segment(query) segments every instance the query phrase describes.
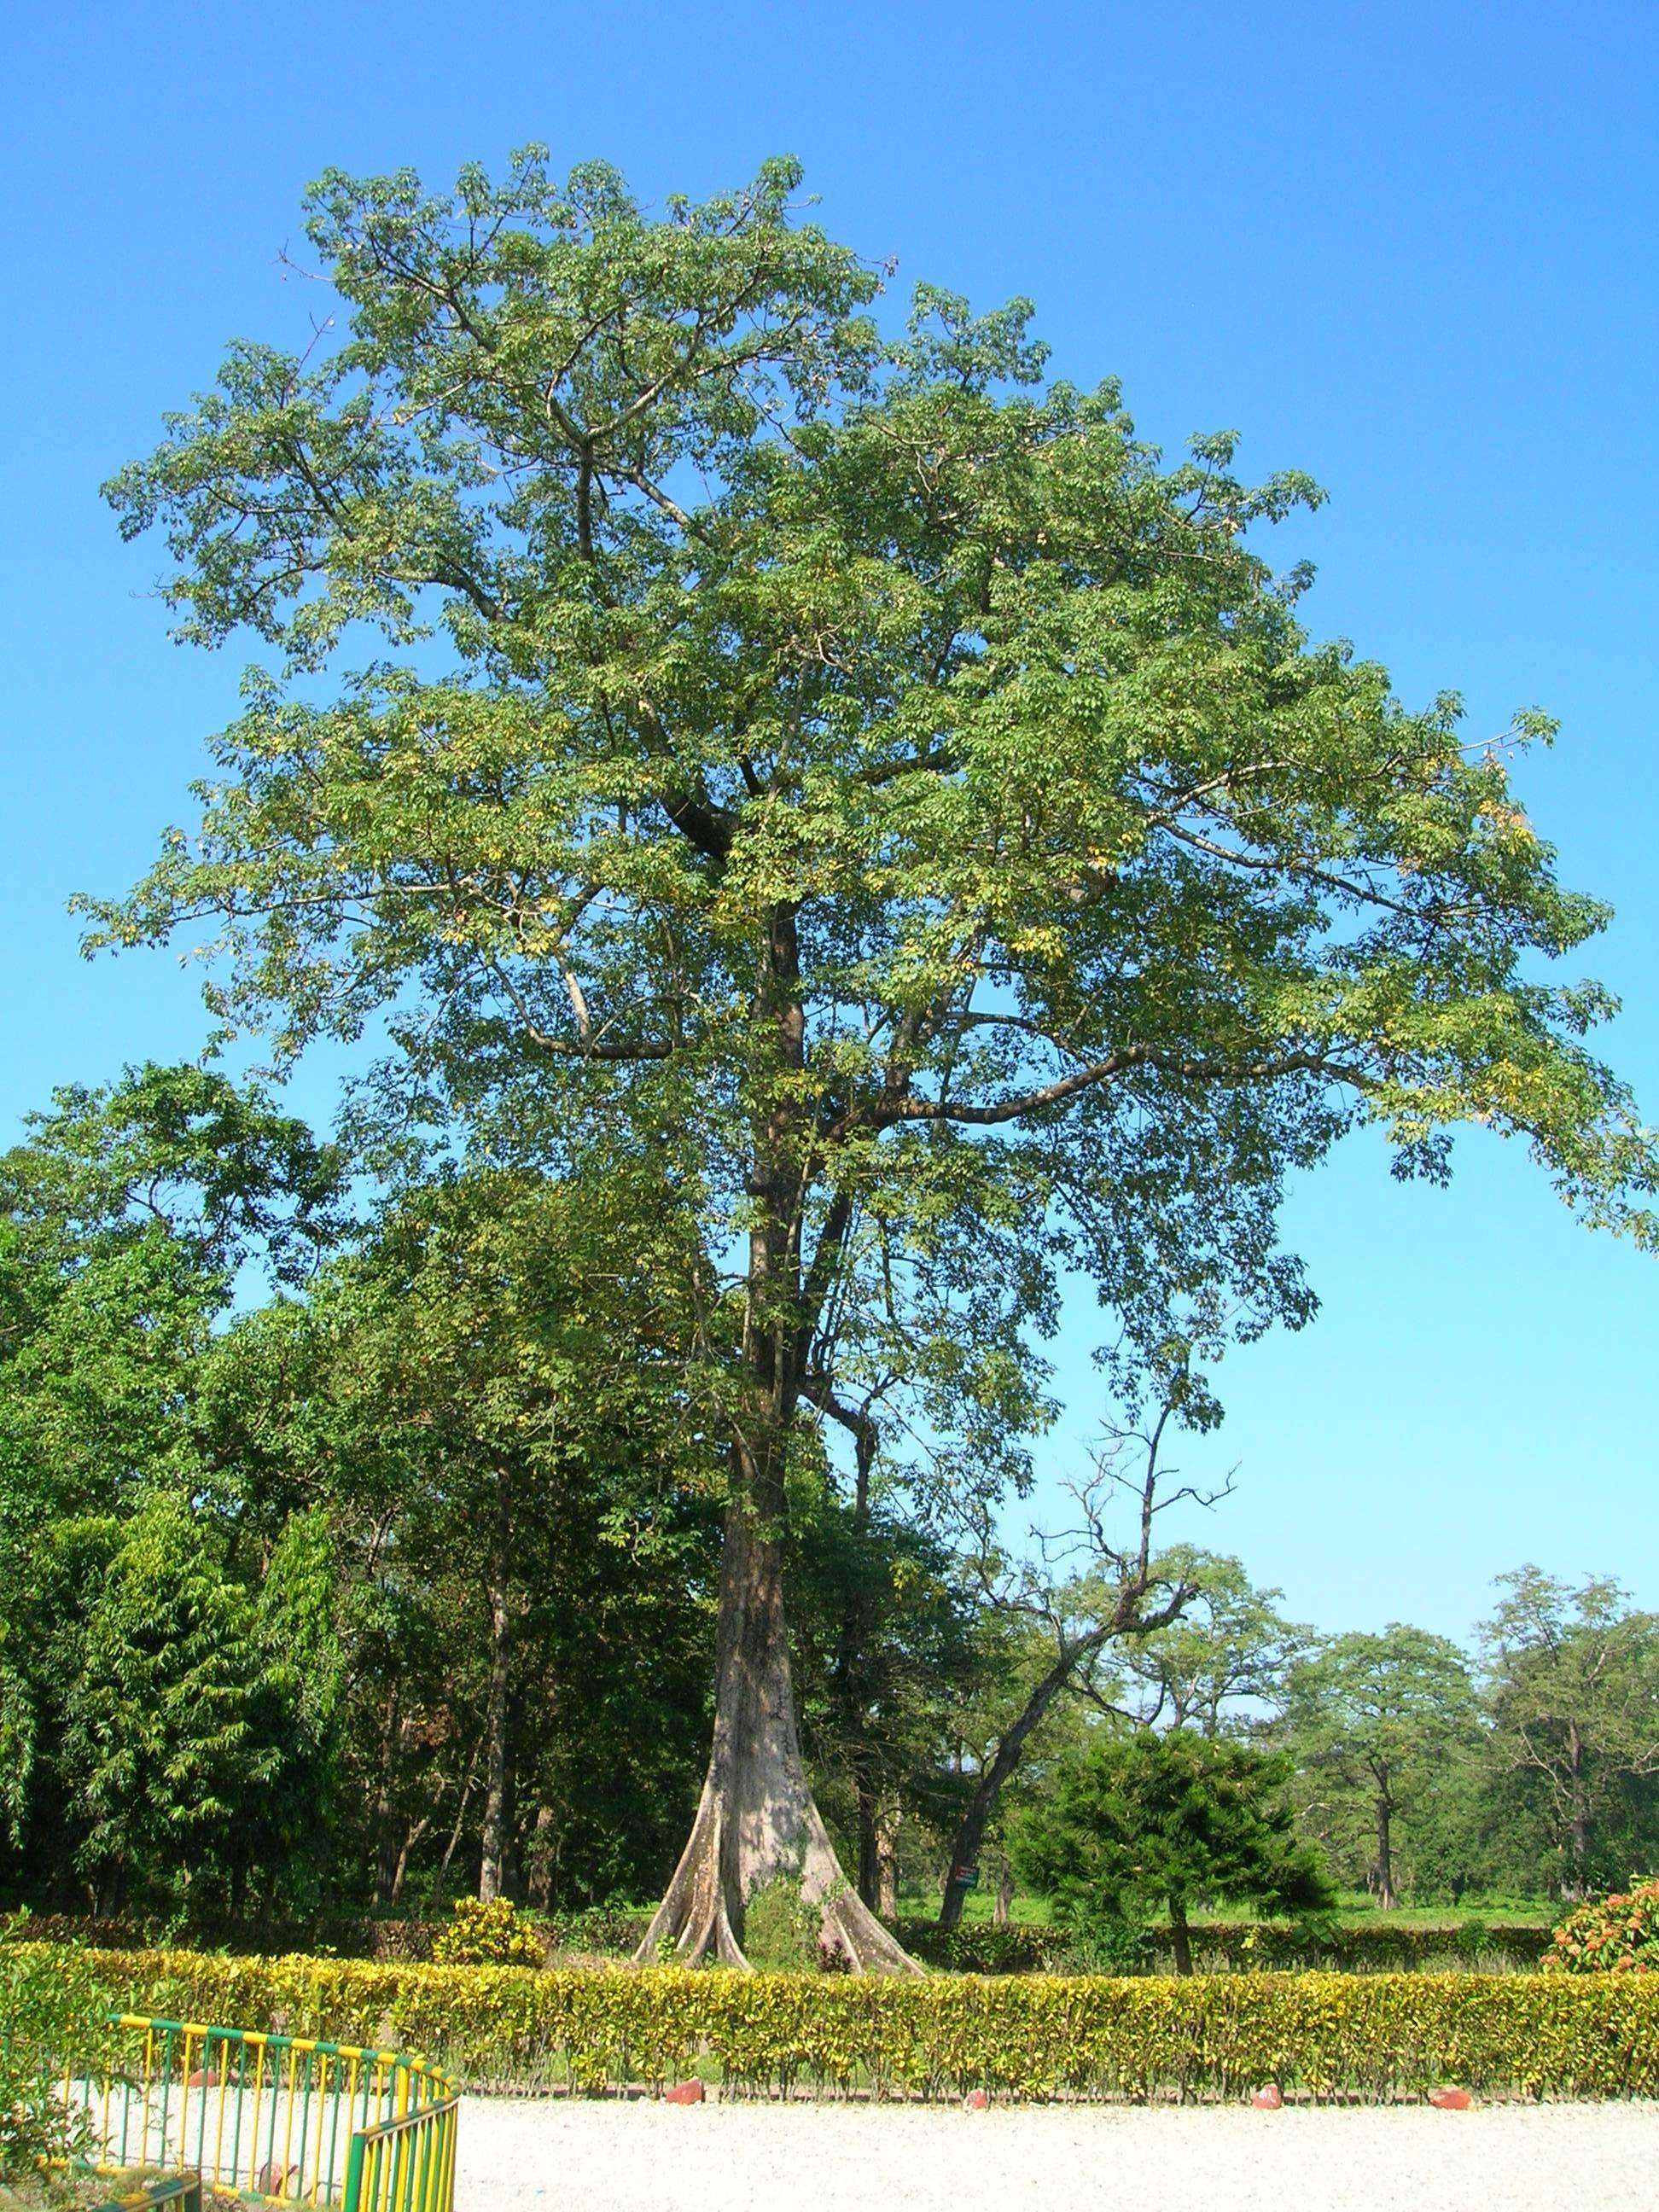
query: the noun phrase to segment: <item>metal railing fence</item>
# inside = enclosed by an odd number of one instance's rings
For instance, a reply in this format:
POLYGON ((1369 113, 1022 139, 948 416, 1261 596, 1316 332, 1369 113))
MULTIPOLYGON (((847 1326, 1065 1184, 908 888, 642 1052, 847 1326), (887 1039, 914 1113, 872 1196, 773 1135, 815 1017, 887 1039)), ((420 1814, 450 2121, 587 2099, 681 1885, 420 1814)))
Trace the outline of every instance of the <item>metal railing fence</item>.
POLYGON ((209 2189, 283 2206, 338 2208, 338 2212, 452 2212, 457 2105, 453 2085, 438 2068, 393 2051, 125 2014, 114 2019, 118 2051, 100 2081, 64 2078, 64 2100, 85 2113, 92 2137, 91 2166, 99 2172, 188 2172, 209 2189))

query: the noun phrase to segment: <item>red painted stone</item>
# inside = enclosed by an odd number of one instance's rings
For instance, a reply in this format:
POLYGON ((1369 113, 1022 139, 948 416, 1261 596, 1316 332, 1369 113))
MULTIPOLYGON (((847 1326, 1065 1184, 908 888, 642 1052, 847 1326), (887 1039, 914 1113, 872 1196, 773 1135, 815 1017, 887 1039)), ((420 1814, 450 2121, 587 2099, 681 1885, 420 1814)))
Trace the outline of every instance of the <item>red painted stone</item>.
POLYGON ((270 2160, 260 2169, 255 2185, 261 2196, 280 2197, 291 2181, 297 2184, 299 2179, 298 2169, 288 2167, 277 2160, 270 2160))
POLYGON ((991 2101, 988 2092, 981 2088, 969 2092, 964 2100, 964 2109, 976 2112, 988 2109, 991 2101))
POLYGON ((690 2079, 671 2085, 663 2092, 663 2100, 668 2104, 686 2106, 702 2103, 705 2100, 706 2091, 704 2083, 700 2079, 690 2079))
POLYGON ((1277 2084, 1267 2084, 1255 2090, 1252 2094, 1251 2102, 1253 2107, 1264 2110, 1280 2110, 1283 2104, 1282 2094, 1277 2084))
POLYGON ((220 2077, 217 2072, 210 2069, 197 2069, 187 2076, 186 2087, 192 2089, 216 2089, 220 2084, 220 2077))
POLYGON ((1428 2100, 1434 2108, 1448 2111, 1465 2111, 1471 2108, 1473 2101, 1468 2093, 1462 2087, 1448 2086, 1433 2092, 1428 2100))

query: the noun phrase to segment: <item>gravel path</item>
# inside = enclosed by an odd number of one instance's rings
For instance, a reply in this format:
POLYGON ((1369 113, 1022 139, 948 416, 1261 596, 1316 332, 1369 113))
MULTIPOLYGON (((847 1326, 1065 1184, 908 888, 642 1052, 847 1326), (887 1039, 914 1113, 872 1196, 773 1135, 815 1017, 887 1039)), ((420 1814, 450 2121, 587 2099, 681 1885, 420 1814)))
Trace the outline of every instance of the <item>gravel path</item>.
POLYGON ((652 2100, 465 2100, 461 2115, 456 2212, 1115 2212, 1130 2206, 1164 2212, 1651 2212, 1659 2197, 1659 2105, 1499 2106, 1456 2114, 1407 2107, 1337 2110, 1008 2108, 973 2114, 958 2109, 813 2105, 668 2107, 652 2100))

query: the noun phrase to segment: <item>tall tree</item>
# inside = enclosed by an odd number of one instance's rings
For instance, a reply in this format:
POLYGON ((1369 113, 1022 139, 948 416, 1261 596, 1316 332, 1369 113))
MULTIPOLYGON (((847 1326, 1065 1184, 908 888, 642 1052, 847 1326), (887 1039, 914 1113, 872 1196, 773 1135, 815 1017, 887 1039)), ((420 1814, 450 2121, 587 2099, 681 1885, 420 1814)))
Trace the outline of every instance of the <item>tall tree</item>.
MULTIPOLYGON (((1498 1579, 1503 1596, 1482 1632, 1489 1673, 1488 1698, 1495 1727, 1494 1760, 1540 1795, 1556 1882, 1564 1898, 1579 1899, 1595 1879, 1620 1881, 1643 1869, 1617 1863, 1614 1855, 1628 1832, 1631 1794, 1659 1776, 1659 1616, 1629 1607, 1619 1583, 1607 1577, 1589 1577, 1575 1587, 1529 1565, 1498 1579)), ((1644 1831, 1650 1846, 1659 1829, 1650 1810, 1644 1831)))
POLYGON ((1449 1639, 1393 1622, 1379 1634, 1351 1633, 1331 1638, 1293 1668, 1286 1683, 1284 1723, 1287 1739, 1327 1796, 1333 1789, 1356 1796, 1367 1808, 1372 1844, 1371 1882, 1380 1908, 1392 1911, 1400 1903, 1395 1866, 1396 1820, 1420 1794, 1432 1790, 1446 1761, 1461 1751, 1468 1755, 1478 1743, 1474 1694, 1464 1655, 1449 1639))
POLYGON ((1649 1234, 1655 1158, 1624 1093, 1583 1042, 1610 1003, 1595 987, 1549 988, 1535 967, 1594 932, 1603 909, 1560 889, 1494 746, 1462 746, 1453 698, 1407 712, 1377 666, 1310 642, 1252 533, 1316 494, 1300 476, 1245 485, 1219 435, 1172 468, 1136 438, 1116 387, 1049 382, 1022 302, 983 317, 926 286, 897 337, 870 320, 878 272, 791 211, 797 167, 773 161, 747 190, 647 218, 603 165, 556 184, 538 149, 432 198, 413 174, 320 180, 307 219, 343 307, 301 356, 249 343, 110 491, 127 533, 165 528, 183 635, 209 645, 249 629, 283 657, 221 738, 198 830, 177 836, 130 901, 99 909, 94 944, 149 944, 209 924, 215 1001, 232 1021, 272 1023, 283 1053, 384 1019, 401 1063, 392 1089, 485 1113, 550 1157, 623 1120, 654 1133, 705 1206, 704 1297, 736 1306, 721 1420, 730 1464, 712 1749, 703 1802, 648 1942, 739 1959, 744 1899, 793 1880, 855 1965, 906 1963, 842 1876, 806 1782, 790 1676, 781 1552, 791 1459, 862 1316, 852 1277, 915 1305, 916 1372, 980 1389, 969 1302, 1006 1322, 1051 1312, 1065 1261, 1094 1270, 1129 1346, 1155 1336, 1170 1273, 1299 1297, 1272 1235, 1280 1180, 1364 1117, 1388 1131, 1401 1172, 1444 1173, 1449 1130, 1470 1120, 1522 1138, 1585 1217, 1649 1234), (375 628, 398 653, 320 696, 319 677, 375 628))

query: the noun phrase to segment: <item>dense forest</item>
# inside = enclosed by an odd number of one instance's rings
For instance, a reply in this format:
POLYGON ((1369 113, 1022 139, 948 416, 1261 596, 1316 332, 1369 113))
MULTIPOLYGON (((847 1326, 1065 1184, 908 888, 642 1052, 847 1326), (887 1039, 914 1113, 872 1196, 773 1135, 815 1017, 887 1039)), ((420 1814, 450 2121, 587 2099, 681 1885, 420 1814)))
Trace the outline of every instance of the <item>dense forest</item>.
MULTIPOLYGON (((461 1893, 506 1893, 551 1911, 655 1895, 671 1869, 701 1783, 713 1666, 720 1490, 663 1192, 610 1178, 598 1195, 500 1168, 437 1173, 364 1206, 341 1154, 252 1091, 195 1068, 147 1066, 100 1091, 64 1091, 0 1168, 0 1898, 58 1910, 201 1919, 339 1911, 426 1913, 461 1893)), ((1231 1558, 1175 1550, 1154 1564, 1180 1608, 1162 1627, 1104 1637, 1115 1598, 1097 1558, 1061 1578, 1003 1558, 985 1532, 895 1508, 883 1456, 837 1464, 801 1468, 791 1526, 795 1672, 815 1788, 871 1904, 939 1903, 965 1805, 1042 1686, 1062 1671, 991 1812, 976 1859, 982 1886, 1008 1894, 1006 1838, 1090 1742, 1150 1727, 1267 1745, 1289 1754, 1298 1822, 1335 1884, 1392 1905, 1498 1895, 1566 1897, 1659 1863, 1659 1618, 1631 1609, 1611 1582, 1569 1584, 1528 1566, 1503 1578, 1472 1650, 1412 1626, 1324 1636, 1296 1621, 1231 1558)))

